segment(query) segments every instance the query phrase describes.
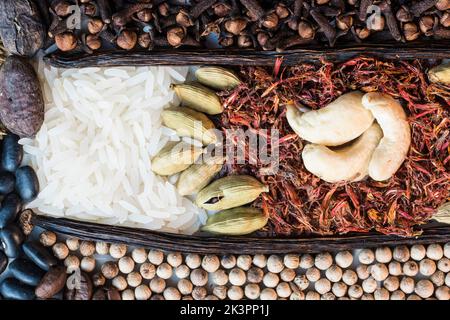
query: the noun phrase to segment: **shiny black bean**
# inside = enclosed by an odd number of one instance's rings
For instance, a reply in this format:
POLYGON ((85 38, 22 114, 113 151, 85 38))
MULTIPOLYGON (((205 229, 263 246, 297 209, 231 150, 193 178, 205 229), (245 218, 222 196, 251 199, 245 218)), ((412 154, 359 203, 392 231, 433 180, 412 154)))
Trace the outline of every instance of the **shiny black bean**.
POLYGON ((23 156, 23 150, 22 146, 18 143, 19 137, 13 134, 7 134, 3 139, 2 144, 1 165, 3 169, 10 172, 14 172, 19 166, 22 160, 23 156))
POLYGON ((13 225, 10 225, 0 230, 0 240, 2 245, 4 249, 5 254, 10 258, 15 258, 19 255, 20 251, 20 246, 24 240, 24 236, 21 230, 17 226, 13 225))
POLYGON ((8 258, 3 251, 0 251, 0 275, 5 271, 8 265, 8 258))
POLYGON ((32 168, 28 166, 18 168, 15 174, 16 178, 16 191, 19 195, 23 201, 27 202, 31 201, 36 198, 39 191, 39 184, 38 179, 35 172, 32 168))
POLYGON ((7 194, 13 192, 15 187, 15 176, 10 172, 5 171, 0 173, 0 194, 7 194))
POLYGON ((27 242, 22 245, 22 248, 27 257, 43 270, 48 271, 50 267, 55 266, 57 262, 56 258, 44 247, 38 242, 27 242))
POLYGON ((0 283, 0 292, 5 299, 18 300, 33 300, 35 297, 34 288, 30 286, 25 284, 14 278, 7 278, 0 283))
POLYGON ((21 208, 21 200, 16 194, 12 193, 10 194, 6 195, 1 204, 0 211, 0 228, 3 228, 13 221, 14 221, 21 208))
POLYGON ((32 262, 28 260, 22 258, 18 258, 13 261, 9 266, 9 271, 13 276, 15 278, 26 284, 33 286, 37 286, 46 272, 41 269, 32 262))

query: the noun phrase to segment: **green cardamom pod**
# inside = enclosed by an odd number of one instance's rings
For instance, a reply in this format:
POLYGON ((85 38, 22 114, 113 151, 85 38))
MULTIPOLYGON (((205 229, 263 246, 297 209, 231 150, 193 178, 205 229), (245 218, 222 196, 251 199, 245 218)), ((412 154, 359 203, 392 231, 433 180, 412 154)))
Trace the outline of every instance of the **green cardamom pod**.
POLYGON ((224 68, 218 67, 200 67, 195 73, 197 80, 202 84, 209 87, 219 90, 229 90, 233 89, 241 83, 240 79, 231 71, 224 68))
POLYGON ((268 218, 260 209, 249 207, 240 207, 221 211, 209 217, 206 223, 200 230, 216 234, 225 235, 244 235, 249 234, 262 228, 267 224, 268 218))
POLYGON ((170 142, 152 159, 151 164, 153 172, 159 175, 166 176, 172 175, 182 171, 188 168, 192 164, 200 157, 203 152, 203 149, 187 143, 183 142, 170 142))
POLYGON ((215 181, 200 191, 197 196, 196 201, 197 206, 209 210, 223 210, 232 208, 247 204, 255 200, 263 192, 268 192, 268 187, 263 184, 253 177, 244 175, 237 175, 233 176, 228 176, 215 181))
POLYGON ((204 114, 186 107, 170 107, 162 111, 161 117, 164 125, 176 131, 179 136, 190 137, 203 142, 204 145, 208 145, 217 142, 217 137, 214 131, 215 127, 212 121, 204 114))
POLYGON ((172 88, 175 92, 181 101, 183 105, 204 113, 211 115, 219 114, 223 112, 223 107, 219 98, 214 91, 201 85, 198 83, 185 83, 183 84, 172 84, 172 88))

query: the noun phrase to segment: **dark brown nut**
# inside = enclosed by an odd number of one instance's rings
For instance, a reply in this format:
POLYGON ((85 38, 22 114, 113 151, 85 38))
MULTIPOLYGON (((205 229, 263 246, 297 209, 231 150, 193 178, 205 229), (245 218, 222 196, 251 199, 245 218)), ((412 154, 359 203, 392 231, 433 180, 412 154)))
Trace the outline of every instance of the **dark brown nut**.
POLYGON ((35 290, 35 294, 37 298, 44 299, 50 299, 58 293, 63 289, 66 283, 67 276, 65 268, 61 266, 57 266, 51 268, 43 277, 38 285, 35 290))
POLYGON ((88 275, 83 272, 82 272, 78 274, 80 278, 75 281, 75 284, 73 289, 66 288, 65 293, 64 291, 64 296, 66 300, 90 300, 93 294, 93 286, 91 280, 88 275))

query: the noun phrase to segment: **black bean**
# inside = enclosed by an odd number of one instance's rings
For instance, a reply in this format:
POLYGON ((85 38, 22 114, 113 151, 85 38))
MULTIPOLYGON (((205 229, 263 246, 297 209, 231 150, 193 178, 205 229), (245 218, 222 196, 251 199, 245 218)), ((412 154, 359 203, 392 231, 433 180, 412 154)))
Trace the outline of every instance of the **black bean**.
POLYGON ((22 258, 14 260, 9 266, 9 270, 13 276, 15 278, 26 284, 33 286, 37 286, 42 278, 44 276, 45 272, 30 261, 22 258))
POLYGON ((4 198, 1 204, 0 213, 0 228, 3 228, 13 221, 14 221, 21 208, 21 203, 20 199, 16 194, 12 193, 4 197, 4 198))
POLYGON ((0 275, 5 271, 8 265, 8 258, 3 251, 0 251, 0 275))
POLYGON ((28 166, 24 166, 17 169, 16 174, 16 191, 19 195, 23 201, 27 202, 31 201, 36 198, 39 191, 39 184, 38 179, 35 172, 32 168, 28 166))
POLYGON ((44 247, 40 244, 36 242, 27 242, 22 245, 22 248, 27 257, 43 270, 48 271, 51 267, 56 265, 57 261, 55 257, 44 247))
POLYGON ((15 183, 15 176, 10 172, 5 171, 0 173, 0 194, 6 194, 10 193, 14 191, 15 183))
POLYGON ((24 240, 24 236, 21 230, 17 226, 13 225, 10 225, 0 230, 0 240, 4 249, 5 254, 10 258, 15 258, 19 255, 20 251, 20 246, 24 240))
POLYGON ((25 284, 14 278, 7 278, 0 283, 0 292, 4 298, 8 299, 17 300, 33 300, 35 297, 34 288, 30 286, 25 284))
POLYGON ((14 134, 7 134, 3 139, 2 144, 1 165, 4 170, 11 172, 15 172, 19 166, 22 160, 23 156, 23 150, 22 146, 18 143, 19 137, 14 134))

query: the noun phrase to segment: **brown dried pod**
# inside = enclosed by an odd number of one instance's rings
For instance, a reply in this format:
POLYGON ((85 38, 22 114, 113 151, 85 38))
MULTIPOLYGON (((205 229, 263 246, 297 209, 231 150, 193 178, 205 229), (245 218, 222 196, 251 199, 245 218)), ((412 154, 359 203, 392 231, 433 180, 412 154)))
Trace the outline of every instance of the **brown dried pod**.
POLYGON ((426 34, 435 27, 435 19, 433 16, 427 15, 426 16, 422 16, 419 21, 419 27, 422 33, 426 34))
POLYGON ((88 275, 81 271, 80 276, 80 277, 77 282, 78 286, 77 284, 74 289, 70 289, 66 287, 66 289, 64 293, 64 298, 67 300, 90 300, 93 294, 93 286, 91 280, 88 275))
POLYGON ((315 31, 311 24, 307 21, 305 20, 301 20, 298 24, 298 35, 304 39, 313 39, 315 35, 315 31))
POLYGON ((284 19, 288 17, 289 17, 290 13, 289 9, 288 9, 284 3, 278 3, 275 7, 275 12, 280 19, 284 19))
POLYGON ((450 0, 438 0, 435 5, 435 7, 439 10, 443 11, 448 10, 450 10, 450 0))
POLYGON ((403 26, 403 30, 405 38, 408 41, 413 41, 417 39, 420 35, 420 32, 416 24, 409 22, 410 23, 405 23, 403 26))
POLYGON ((86 38, 86 43, 87 47, 91 49, 92 50, 98 50, 101 46, 101 41, 99 37, 95 35, 87 35, 86 38))
POLYGON ((178 24, 183 27, 187 28, 194 25, 194 23, 191 18, 189 14, 184 10, 180 10, 177 14, 175 18, 177 23, 178 24))
POLYGON ((123 30, 119 35, 117 38, 116 42, 119 47, 125 50, 129 50, 133 49, 136 45, 137 41, 137 33, 131 30, 123 30))
POLYGON ((279 20, 279 19, 278 15, 274 12, 268 14, 263 18, 262 22, 262 26, 263 26, 268 29, 274 29, 278 26, 279 20))
POLYGON ((44 119, 44 104, 41 89, 38 78, 33 68, 26 59, 16 56, 9 56, 5 61, 0 72, 0 121, 9 131, 22 137, 32 137, 39 131, 44 119))
POLYGON ((71 32, 65 32, 63 33, 57 34, 55 37, 55 42, 58 49, 64 52, 70 51, 75 49, 77 46, 78 42, 77 38, 75 34, 71 32))
POLYGON ((149 22, 153 19, 152 10, 147 8, 142 10, 138 12, 137 11, 136 18, 143 22, 149 22))
POLYGON ((213 7, 214 14, 218 16, 219 17, 224 17, 229 15, 231 11, 232 8, 228 4, 220 2, 214 4, 213 7))
POLYGON ((98 18, 91 18, 88 22, 87 26, 89 33, 94 34, 96 34, 103 30, 104 24, 102 20, 98 18))
POLYGON ((396 13, 396 18, 401 22, 408 22, 412 21, 413 18, 409 10, 406 6, 401 6, 396 13))
POLYGON ((66 283, 67 276, 66 269, 62 266, 55 266, 50 269, 43 277, 38 285, 35 290, 35 294, 37 298, 44 299, 50 299, 58 293, 63 289, 66 283))
POLYGON ((170 45, 174 47, 176 47, 180 46, 183 42, 184 38, 186 37, 186 33, 184 28, 180 27, 173 27, 167 31, 167 40, 170 45))

